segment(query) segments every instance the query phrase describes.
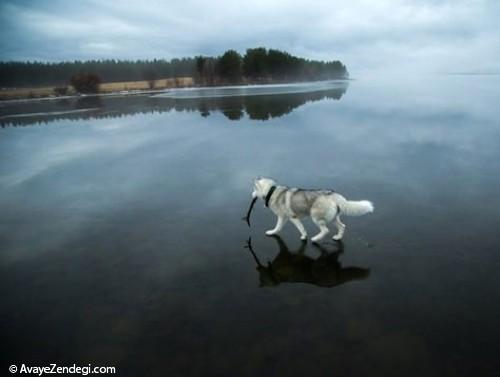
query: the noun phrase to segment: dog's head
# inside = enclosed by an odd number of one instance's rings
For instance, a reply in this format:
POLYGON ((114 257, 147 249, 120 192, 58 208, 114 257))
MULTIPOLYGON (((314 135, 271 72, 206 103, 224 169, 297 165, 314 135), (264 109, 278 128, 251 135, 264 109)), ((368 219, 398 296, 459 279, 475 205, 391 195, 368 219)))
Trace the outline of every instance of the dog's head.
POLYGON ((273 179, 264 177, 258 177, 254 179, 253 183, 253 187, 252 198, 264 198, 267 194, 272 186, 277 184, 276 183, 273 179))

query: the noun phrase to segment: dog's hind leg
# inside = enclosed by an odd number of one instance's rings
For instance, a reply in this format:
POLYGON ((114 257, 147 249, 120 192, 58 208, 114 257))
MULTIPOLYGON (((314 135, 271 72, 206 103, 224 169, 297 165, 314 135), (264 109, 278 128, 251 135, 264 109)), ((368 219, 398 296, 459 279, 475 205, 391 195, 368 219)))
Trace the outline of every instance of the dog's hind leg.
POLYGON ((297 218, 290 218, 290 220, 295 226, 299 231, 301 235, 301 240, 306 240, 307 238, 307 233, 303 225, 299 219, 297 218))
POLYGON ((313 217, 312 218, 313 222, 320 228, 320 232, 310 239, 314 242, 318 242, 323 238, 329 233, 329 229, 326 225, 326 223, 324 219, 320 219, 313 217))
POLYGON ((274 229, 266 231, 266 235, 270 236, 275 234, 282 230, 283 227, 287 220, 287 218, 279 216, 278 217, 277 223, 274 229))
POLYGON ((335 225, 336 226, 338 230, 337 234, 332 237, 333 239, 338 241, 341 240, 344 234, 346 226, 340 220, 340 215, 337 215, 334 221, 335 225))

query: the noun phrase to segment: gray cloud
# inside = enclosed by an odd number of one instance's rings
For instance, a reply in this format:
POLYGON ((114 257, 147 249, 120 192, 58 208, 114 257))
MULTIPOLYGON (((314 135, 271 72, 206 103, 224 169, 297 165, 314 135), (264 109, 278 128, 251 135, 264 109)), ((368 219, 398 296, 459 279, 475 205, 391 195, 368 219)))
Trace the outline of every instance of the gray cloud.
POLYGON ((300 56, 323 59, 341 59, 355 76, 362 74, 460 72, 500 72, 500 5, 495 1, 478 0, 446 1, 361 0, 353 1, 269 1, 237 2, 226 0, 203 1, 187 0, 179 2, 145 1, 86 1, 76 2, 54 1, 4 1, 0 4, 1 60, 44 60, 49 61, 103 58, 172 58, 199 54, 214 55, 232 47, 242 52, 246 47, 263 46, 283 49, 300 56))

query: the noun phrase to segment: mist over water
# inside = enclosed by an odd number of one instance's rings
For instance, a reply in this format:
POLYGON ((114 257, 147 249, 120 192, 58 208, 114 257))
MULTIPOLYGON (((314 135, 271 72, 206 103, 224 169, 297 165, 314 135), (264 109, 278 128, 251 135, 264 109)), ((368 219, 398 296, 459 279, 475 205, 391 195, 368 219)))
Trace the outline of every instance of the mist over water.
MULTIPOLYGON (((161 96, 94 97, 0 104, 0 294, 2 298, 2 363, 111 365, 124 375, 139 375, 146 370, 152 375, 252 375, 325 376, 325 371, 347 376, 493 376, 499 366, 496 353, 500 295, 498 226, 500 218, 499 176, 500 146, 499 77, 430 76, 403 80, 358 80, 347 83, 309 84, 308 89, 273 87, 250 95, 238 87, 215 93, 192 90, 161 96), (280 183, 297 187, 333 189, 352 200, 369 199, 375 203, 375 213, 359 218, 343 218, 348 228, 342 245, 330 240, 318 246, 301 243, 296 228, 287 223, 279 239, 264 236, 265 230, 274 227, 275 217, 258 202, 252 215, 251 229, 241 219, 249 205, 253 177, 270 175, 280 183)), ((318 231, 310 221, 304 221, 310 236, 318 231)))

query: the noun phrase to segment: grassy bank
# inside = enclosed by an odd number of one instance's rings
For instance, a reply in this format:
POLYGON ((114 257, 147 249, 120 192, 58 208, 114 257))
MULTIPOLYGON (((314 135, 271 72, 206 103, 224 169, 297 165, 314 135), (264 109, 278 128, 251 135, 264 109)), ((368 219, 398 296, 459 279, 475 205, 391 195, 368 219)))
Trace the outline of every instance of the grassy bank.
MULTIPOLYGON (((153 89, 150 85, 150 82, 145 80, 141 81, 128 81, 122 82, 102 83, 99 87, 99 94, 117 93, 123 91, 150 90, 159 90, 172 88, 193 86, 194 82, 192 77, 179 77, 177 78, 159 79, 154 82, 153 89)), ((47 87, 25 88, 12 88, 0 89, 0 100, 9 100, 20 99, 37 98, 56 97, 56 87, 52 86, 47 87)), ((77 94, 71 85, 68 88, 66 95, 73 95, 77 94)))

